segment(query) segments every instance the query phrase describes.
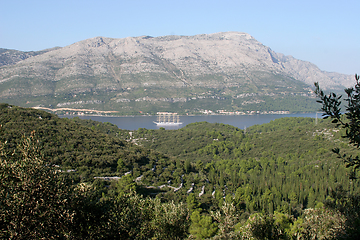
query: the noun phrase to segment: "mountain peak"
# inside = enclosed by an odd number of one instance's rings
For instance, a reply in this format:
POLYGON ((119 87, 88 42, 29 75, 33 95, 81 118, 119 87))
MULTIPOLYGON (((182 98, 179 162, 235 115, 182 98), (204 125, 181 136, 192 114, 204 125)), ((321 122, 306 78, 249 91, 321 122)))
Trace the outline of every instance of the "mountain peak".
MULTIPOLYGON (((113 91, 115 95, 111 101, 132 101, 138 98, 157 99, 161 96, 165 99, 187 99, 200 91, 207 92, 205 89, 216 89, 236 99, 243 94, 251 93, 263 95, 282 90, 284 94, 299 91, 306 95, 314 82, 319 82, 323 88, 341 88, 351 86, 353 82, 353 76, 322 71, 313 64, 293 58, 273 51, 259 42, 249 34, 241 32, 219 32, 219 33, 184 36, 173 35, 157 37, 144 36, 121 38, 109 38, 100 36, 80 41, 65 47, 17 60, 17 64, 10 65, 5 63, 0 69, 0 98, 4 99, 21 97, 25 98, 40 96, 56 96, 64 94, 103 94, 107 95, 113 91), (151 89, 152 95, 149 91, 140 93, 141 89, 151 89), (302 86, 297 91, 293 85, 302 86)), ((7 51, 1 50, 0 57, 4 55, 7 51)))

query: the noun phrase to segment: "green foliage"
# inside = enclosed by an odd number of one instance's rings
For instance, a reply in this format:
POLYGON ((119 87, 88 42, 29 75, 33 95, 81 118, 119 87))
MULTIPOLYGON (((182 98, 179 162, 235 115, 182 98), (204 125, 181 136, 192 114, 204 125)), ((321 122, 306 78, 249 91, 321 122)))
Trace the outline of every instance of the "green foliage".
MULTIPOLYGON (((349 180, 347 171, 330 152, 332 148, 340 146, 351 154, 357 154, 357 148, 344 143, 341 137, 344 133, 332 127, 332 122, 320 119, 316 126, 314 118, 289 118, 279 119, 266 124, 249 128, 245 134, 242 130, 224 124, 196 123, 175 131, 139 129, 131 134, 111 124, 88 121, 62 119, 40 111, 1 104, 0 122, 3 126, 0 137, 5 144, 2 149, 1 178, 7 180, 0 183, 2 196, 23 197, 31 208, 32 201, 12 191, 23 192, 30 196, 32 187, 40 186, 42 197, 47 189, 53 198, 47 198, 50 217, 46 215, 48 210, 40 208, 44 215, 31 217, 39 222, 37 228, 44 226, 42 216, 55 224, 60 220, 52 219, 52 212, 65 211, 55 236, 68 236, 75 239, 185 239, 190 232, 195 238, 232 239, 291 239, 300 236, 328 236, 332 233, 339 237, 344 233, 354 238, 358 237, 359 202, 356 194, 360 187, 358 182, 349 180), (35 129, 38 148, 37 155, 25 154, 22 134, 29 134, 35 129), (119 181, 94 180, 93 176, 121 176, 119 181), (322 219, 323 225, 316 226, 323 231, 318 233, 313 227, 315 219, 322 219), (349 186, 345 192, 338 191, 339 186, 349 186), (20 161, 25 155, 33 161, 20 161), (20 179, 16 174, 21 172, 25 177, 20 179), (31 165, 37 158, 41 163, 31 165), (64 197, 66 204, 59 203, 64 197), (77 171, 68 173, 69 168, 77 171), (329 223, 334 223, 335 231, 329 223), (76 181, 68 182, 69 177, 76 181), (321 210, 324 203, 327 209, 321 210), (187 193, 191 187, 192 194, 187 193), (306 210, 316 207, 314 211, 306 210), (135 141, 138 145, 130 144, 135 141)), ((9 237, 11 233, 6 230, 16 214, 11 214, 4 206, 1 210, 1 225, 4 236, 9 237)), ((5 197, 0 201, 13 209, 20 209, 18 202, 5 197)), ((48 239, 49 232, 41 230, 48 239)), ((26 233, 21 233, 25 236, 33 236, 26 233)))
POLYGON ((3 144, 1 145, 0 170, 0 176, 2 180, 0 184, 0 237, 5 239, 146 239, 150 238, 163 239, 182 239, 186 237, 189 224, 187 220, 189 216, 188 210, 184 204, 166 203, 161 203, 159 199, 144 198, 131 192, 129 194, 123 193, 114 198, 109 197, 112 195, 105 196, 98 183, 94 182, 93 186, 84 183, 74 186, 67 181, 65 175, 51 168, 41 156, 34 142, 34 138, 32 134, 29 138, 24 138, 23 143, 18 145, 15 151, 10 154, 6 152, 3 144), (96 189, 97 185, 100 189, 96 189))
POLYGON ((221 207, 220 209, 215 212, 211 212, 211 216, 217 221, 218 225, 218 229, 217 238, 224 239, 231 239, 235 238, 235 240, 238 236, 238 235, 235 231, 236 225, 239 221, 239 216, 237 211, 235 207, 232 203, 229 203, 225 202, 221 207))
POLYGON ((120 158, 117 162, 117 172, 122 172, 122 170, 123 170, 125 166, 124 161, 120 158))
POLYGON ((74 211, 68 208, 69 201, 71 197, 69 191, 60 175, 55 172, 44 160, 41 156, 34 142, 34 136, 30 134, 30 137, 23 138, 22 142, 17 145, 15 151, 10 153, 6 152, 6 147, 1 142, 0 171, 0 237, 12 239, 35 239, 46 238, 50 235, 52 239, 63 238, 70 232, 70 226, 74 217, 74 211))
POLYGON ((154 213, 152 221, 152 226, 154 230, 154 239, 184 239, 187 235, 190 223, 188 220, 189 216, 189 212, 184 203, 175 204, 173 201, 166 203, 161 203, 158 198, 154 200, 154 213))
POLYGON ((1 144, 0 173, 1 180, 0 185, 0 238, 21 239, 95 239, 94 235, 101 238, 105 224, 102 218, 105 211, 105 206, 99 202, 97 195, 98 191, 87 184, 73 185, 71 181, 62 173, 58 169, 54 169, 50 163, 45 161, 38 148, 38 141, 36 141, 32 133, 30 137, 24 138, 16 147, 12 152, 6 152, 6 145, 1 144))
MULTIPOLYGON (((336 127, 340 127, 346 130, 344 137, 348 139, 350 144, 352 144, 359 149, 360 145, 360 110, 359 106, 360 102, 360 85, 359 80, 360 76, 355 74, 356 83, 354 87, 348 88, 344 90, 347 96, 345 100, 347 103, 345 107, 346 111, 343 115, 341 109, 341 101, 342 95, 338 96, 334 93, 330 93, 327 97, 320 88, 318 83, 315 83, 316 88, 315 92, 320 100, 317 101, 322 104, 321 110, 323 111, 326 118, 329 117, 332 119, 332 123, 336 124, 336 127), (345 118, 341 117, 345 114, 345 118)), ((356 178, 356 171, 360 166, 360 160, 359 156, 348 156, 345 154, 340 154, 339 147, 332 150, 337 154, 339 158, 343 159, 347 167, 352 167, 352 173, 351 178, 354 179, 356 178)))
POLYGON ((253 214, 255 215, 250 216, 247 224, 250 225, 250 230, 255 239, 266 239, 271 240, 282 239, 286 239, 286 237, 283 232, 279 225, 275 223, 275 220, 272 215, 253 214))
POLYGON ((250 216, 246 222, 237 228, 239 239, 316 239, 354 239, 347 235, 345 227, 345 219, 343 215, 338 212, 322 208, 318 209, 309 209, 305 210, 303 216, 295 220, 292 216, 276 212, 274 215, 265 215, 260 213, 256 213, 250 216))
POLYGON ((353 194, 340 186, 338 188, 334 189, 330 192, 329 196, 324 203, 325 207, 333 211, 342 216, 346 219, 345 222, 346 233, 349 239, 357 239, 360 235, 360 196, 357 194, 353 194))
MULTIPOLYGON (((242 219, 256 211, 267 213, 279 212, 298 215, 304 208, 313 207, 325 200, 331 190, 340 185, 349 185, 348 172, 331 153, 331 149, 342 144, 341 137, 341 132, 331 127, 331 122, 319 119, 315 125, 315 119, 307 118, 283 118, 261 125, 248 128, 246 135, 242 130, 222 124, 212 124, 204 122, 189 125, 176 131, 161 131, 157 130, 142 132, 145 141, 139 142, 145 147, 164 152, 169 155, 185 160, 185 167, 184 183, 188 190, 191 183, 195 183, 196 195, 200 192, 199 188, 203 185, 209 185, 216 189, 212 200, 204 198, 201 208, 206 211, 222 206, 224 196, 232 201, 239 211, 243 213, 242 219)), ((347 151, 356 153, 356 149, 346 145, 347 151)), ((359 183, 355 182, 352 192, 359 187, 359 183)), ((177 194, 185 194, 185 190, 181 190, 177 194)), ((213 191, 211 187, 207 192, 213 191)), ((132 133, 137 137, 137 132, 132 133)))
MULTIPOLYGON (((359 106, 360 102, 360 85, 359 81, 360 77, 355 73, 355 78, 356 82, 354 87, 345 89, 346 97, 345 114, 341 109, 342 104, 341 100, 342 96, 338 96, 334 93, 330 93, 327 97, 320 88, 318 83, 315 83, 316 88, 315 92, 319 99, 318 102, 322 104, 322 111, 324 112, 325 118, 331 118, 336 127, 342 129, 343 138, 347 139, 350 145, 354 146, 358 150, 360 147, 360 110, 359 106)), ((338 211, 340 216, 332 221, 338 221, 342 220, 346 222, 346 235, 350 238, 359 238, 359 222, 360 206, 359 195, 355 194, 350 191, 345 191, 340 185, 335 191, 331 191, 331 195, 326 199, 325 206, 326 206, 334 211, 338 211)), ((338 147, 334 148, 333 151, 338 157, 344 161, 347 168, 350 168, 349 178, 353 180, 358 178, 357 173, 360 166, 360 161, 359 154, 354 155, 350 153, 350 154, 345 144, 341 146, 341 151, 346 153, 340 153, 340 148, 338 147)), ((345 235, 342 232, 340 236, 345 235)), ((317 234, 318 230, 314 233, 317 234)), ((352 186, 348 187, 351 189, 352 186)))
POLYGON ((309 209, 305 210, 304 215, 300 223, 301 224, 295 224, 292 230, 293 235, 299 239, 343 239, 347 237, 345 225, 346 218, 340 213, 335 211, 328 210, 323 208, 317 209, 309 209))
POLYGON ((1 103, 0 108, 0 122, 2 125, 2 131, 0 137, 0 141, 7 142, 5 151, 12 151, 19 142, 23 133, 29 135, 32 131, 36 132, 37 139, 39 140, 39 148, 44 158, 48 160, 50 163, 58 166, 59 170, 76 170, 70 172, 76 181, 89 181, 96 176, 115 176, 132 170, 135 163, 140 167, 146 165, 152 161, 156 161, 157 157, 154 152, 119 139, 116 134, 125 134, 112 124, 87 121, 83 121, 79 119, 64 119, 42 111, 31 109, 26 109, 1 103))
POLYGON ((144 198, 134 193, 124 194, 119 196, 109 205, 110 209, 107 215, 106 221, 109 225, 105 228, 106 232, 106 239, 113 239, 182 239, 186 237, 189 224, 187 220, 189 216, 187 208, 184 204, 175 204, 174 202, 162 203, 157 199, 144 198))
POLYGON ((116 190, 118 194, 130 193, 132 191, 136 191, 136 183, 135 183, 133 178, 132 175, 128 174, 120 178, 116 183, 116 190))
POLYGON ((189 230, 191 234, 195 236, 198 239, 203 239, 208 238, 214 235, 217 231, 218 230, 216 222, 213 222, 212 217, 207 215, 201 215, 200 211, 196 210, 191 214, 191 225, 189 230))
POLYGON ((199 210, 201 212, 201 209, 199 209, 200 205, 200 204, 196 198, 194 194, 195 193, 191 193, 187 196, 186 200, 187 204, 187 208, 188 208, 190 212, 192 212, 196 210, 199 210))

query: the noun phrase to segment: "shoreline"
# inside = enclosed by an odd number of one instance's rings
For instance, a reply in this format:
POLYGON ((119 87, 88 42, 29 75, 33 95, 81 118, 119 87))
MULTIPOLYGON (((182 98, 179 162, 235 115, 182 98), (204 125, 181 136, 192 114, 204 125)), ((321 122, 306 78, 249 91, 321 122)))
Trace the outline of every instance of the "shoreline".
MULTIPOLYGON (((251 114, 196 114, 180 115, 177 116, 181 117, 185 117, 208 116, 246 116, 265 115, 280 115, 299 114, 314 114, 318 112, 290 112, 288 113, 269 113, 263 114, 265 113, 251 114)), ((83 117, 89 117, 93 116, 100 117, 107 117, 111 118, 124 117, 145 117, 158 116, 149 114, 145 115, 111 115, 91 114, 56 114, 56 115, 60 116, 64 116, 83 117)))
MULTIPOLYGON (((158 115, 145 114, 131 115, 113 115, 120 112, 118 111, 108 111, 88 109, 61 108, 55 109, 48 108, 44 107, 31 107, 34 109, 42 110, 46 110, 54 113, 59 116, 71 116, 78 117, 83 116, 90 117, 88 116, 105 117, 135 117, 154 116, 158 115), (74 112, 72 113, 61 114, 57 114, 58 111, 65 111, 74 112)), ((263 115, 275 115, 298 114, 306 114, 317 113, 315 112, 293 112, 281 110, 277 111, 249 111, 243 112, 245 111, 239 112, 238 111, 232 112, 227 112, 223 110, 217 110, 218 113, 212 112, 199 112, 199 114, 195 114, 177 115, 181 117, 186 116, 240 116, 263 115)))

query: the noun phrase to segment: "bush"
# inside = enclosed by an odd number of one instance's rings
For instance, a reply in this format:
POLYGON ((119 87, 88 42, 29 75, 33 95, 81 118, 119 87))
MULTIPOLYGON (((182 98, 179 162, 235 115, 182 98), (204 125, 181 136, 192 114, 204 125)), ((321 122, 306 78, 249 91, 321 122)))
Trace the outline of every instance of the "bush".
POLYGON ((3 143, 0 143, 1 152, 0 157, 0 234, 1 239, 7 238, 16 239, 57 239, 70 237, 71 232, 70 227, 74 216, 74 212, 68 208, 70 191, 60 175, 49 166, 39 154, 34 137, 34 132, 29 138, 24 137, 22 143, 18 144, 16 149, 10 153, 5 152, 3 143))

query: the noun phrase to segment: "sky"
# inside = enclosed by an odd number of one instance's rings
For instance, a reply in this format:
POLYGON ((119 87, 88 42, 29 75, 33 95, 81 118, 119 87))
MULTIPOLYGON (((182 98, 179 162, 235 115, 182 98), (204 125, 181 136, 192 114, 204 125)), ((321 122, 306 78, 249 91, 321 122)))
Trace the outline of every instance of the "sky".
POLYGON ((257 40, 277 52, 316 64, 321 70, 354 75, 356 73, 360 74, 360 0, 283 0, 219 0, 215 1, 191 0, 81 0, 0 0, 0 48, 14 49, 24 51, 36 51, 58 46, 63 47, 79 41, 98 36, 116 38, 134 37, 147 35, 155 37, 169 35, 183 35, 188 36, 230 31, 245 32, 251 35, 257 40))

